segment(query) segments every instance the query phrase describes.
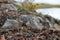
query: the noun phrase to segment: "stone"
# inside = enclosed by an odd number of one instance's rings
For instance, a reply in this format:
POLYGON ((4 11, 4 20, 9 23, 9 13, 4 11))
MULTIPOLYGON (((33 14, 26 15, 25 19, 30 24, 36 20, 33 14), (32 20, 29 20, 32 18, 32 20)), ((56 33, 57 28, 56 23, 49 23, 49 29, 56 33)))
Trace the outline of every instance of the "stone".
POLYGON ((31 27, 34 28, 42 29, 43 27, 42 22, 44 21, 41 17, 29 15, 22 15, 21 20, 22 18, 23 23, 27 24, 26 25, 31 27))
POLYGON ((56 28, 52 22, 49 22, 51 21, 46 18, 44 20, 42 17, 29 15, 21 15, 21 21, 28 26, 34 28, 42 29, 43 28, 57 30, 54 28, 56 28))
POLYGON ((55 29, 60 31, 60 25, 56 24, 54 24, 55 29))
POLYGON ((1 8, 6 8, 10 10, 17 10, 17 8, 12 4, 1 4, 1 8))
POLYGON ((18 21, 17 21, 13 19, 7 19, 2 27, 3 28, 9 28, 14 27, 18 27, 18 21))

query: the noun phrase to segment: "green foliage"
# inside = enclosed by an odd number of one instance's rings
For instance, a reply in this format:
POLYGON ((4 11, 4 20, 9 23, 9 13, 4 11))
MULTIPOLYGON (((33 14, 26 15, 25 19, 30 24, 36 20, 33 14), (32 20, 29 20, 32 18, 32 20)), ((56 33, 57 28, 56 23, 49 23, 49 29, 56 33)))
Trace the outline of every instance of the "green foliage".
POLYGON ((18 10, 24 11, 32 13, 33 16, 34 14, 36 13, 23 6, 16 6, 18 10))
POLYGON ((15 6, 19 9, 17 10, 26 11, 28 10, 28 9, 22 6, 15 6))

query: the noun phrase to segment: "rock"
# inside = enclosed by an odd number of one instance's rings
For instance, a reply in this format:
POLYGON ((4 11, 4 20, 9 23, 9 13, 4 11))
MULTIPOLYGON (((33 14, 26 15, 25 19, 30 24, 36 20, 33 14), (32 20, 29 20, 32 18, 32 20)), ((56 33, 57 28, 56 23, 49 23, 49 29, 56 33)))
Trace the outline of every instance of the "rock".
POLYGON ((46 29, 53 28, 55 27, 53 27, 53 23, 51 23, 48 19, 45 19, 45 25, 46 29))
POLYGON ((17 21, 13 19, 7 19, 3 26, 1 27, 4 28, 12 28, 10 27, 14 28, 12 27, 18 27, 18 21, 17 21))
POLYGON ((1 4, 1 8, 6 8, 10 10, 17 10, 17 8, 12 4, 1 4))
POLYGON ((31 27, 34 28, 42 29, 43 27, 42 22, 44 21, 41 17, 29 15, 22 15, 22 17, 21 18, 24 23, 26 23, 26 25, 31 27))
POLYGON ((28 23, 26 22, 28 21, 33 17, 30 15, 21 15, 21 19, 24 23, 28 23))
POLYGON ((56 24, 54 24, 55 29, 60 31, 60 25, 56 24))
POLYGON ((21 15, 21 18, 22 22, 28 26, 33 27, 31 28, 35 28, 42 29, 43 28, 57 30, 55 28, 57 27, 55 26, 54 25, 52 22, 49 22, 51 21, 46 18, 44 20, 42 17, 29 15, 21 15))
POLYGON ((39 19, 41 18, 35 16, 31 18, 30 21, 29 21, 25 24, 32 27, 32 28, 36 28, 41 29, 43 28, 43 26, 39 19))
POLYGON ((10 10, 17 10, 16 5, 15 7, 16 3, 15 5, 16 2, 13 0, 0 0, 0 10, 2 7, 2 9, 6 8, 10 10))

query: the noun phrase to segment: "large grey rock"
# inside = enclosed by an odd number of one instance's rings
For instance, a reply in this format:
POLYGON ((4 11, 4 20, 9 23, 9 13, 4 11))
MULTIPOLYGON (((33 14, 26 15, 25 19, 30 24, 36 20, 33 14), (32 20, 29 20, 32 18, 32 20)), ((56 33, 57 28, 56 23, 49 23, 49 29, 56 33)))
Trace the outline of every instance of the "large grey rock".
POLYGON ((42 17, 29 15, 21 15, 21 21, 26 24, 26 25, 31 27, 34 28, 42 29, 43 27, 47 29, 58 30, 60 30, 60 25, 56 24, 53 23, 46 18, 43 19, 42 17))
POLYGON ((21 15, 21 18, 24 23, 26 23, 26 25, 31 27, 34 28, 42 29, 43 27, 42 22, 44 21, 41 17, 29 15, 21 15))
POLYGON ((3 26, 1 27, 4 28, 9 28, 14 27, 18 27, 18 21, 17 21, 13 19, 7 19, 3 26))
POLYGON ((1 8, 6 8, 10 10, 17 10, 17 8, 12 4, 1 4, 1 8))
POLYGON ((33 17, 25 24, 33 28, 35 28, 42 29, 43 27, 41 20, 42 21, 41 19, 43 18, 40 19, 40 17, 35 16, 33 17))
POLYGON ((22 22, 26 24, 26 25, 31 27, 34 28, 43 29, 41 28, 51 29, 55 29, 56 28, 53 23, 48 20, 47 18, 43 19, 42 17, 29 15, 21 15, 21 18, 22 22))

